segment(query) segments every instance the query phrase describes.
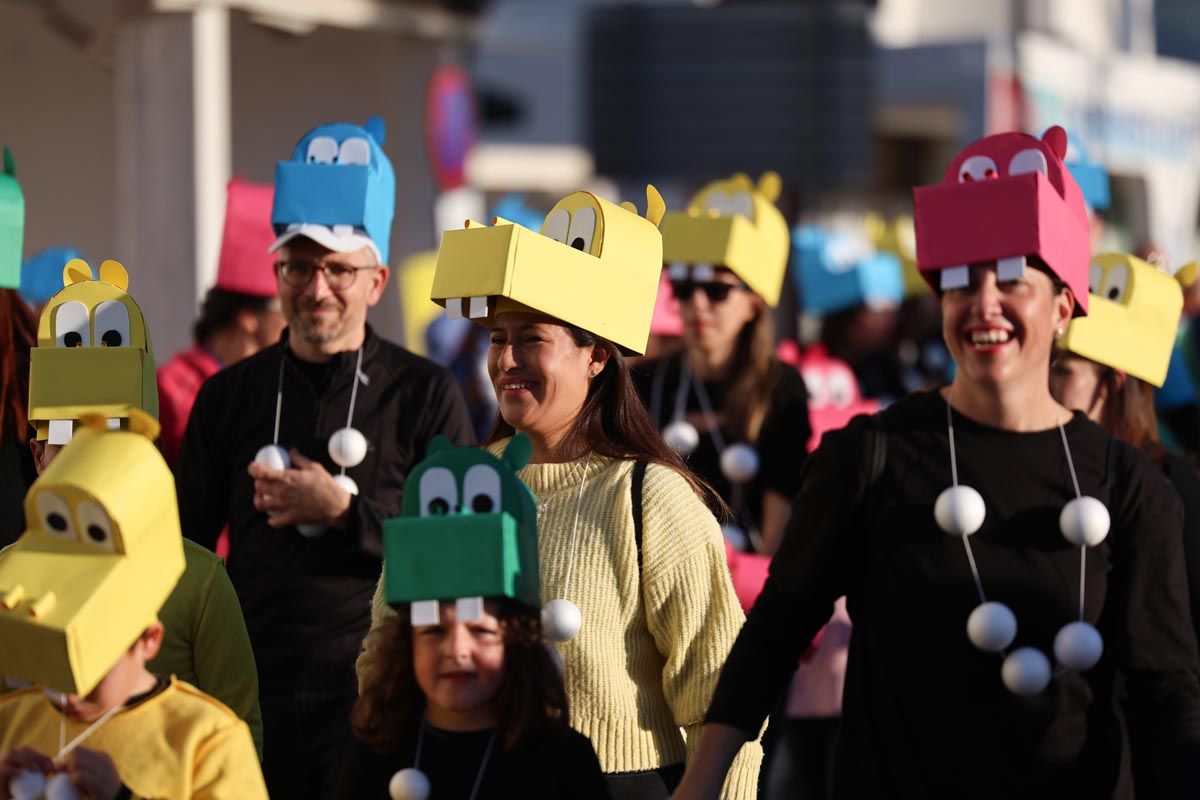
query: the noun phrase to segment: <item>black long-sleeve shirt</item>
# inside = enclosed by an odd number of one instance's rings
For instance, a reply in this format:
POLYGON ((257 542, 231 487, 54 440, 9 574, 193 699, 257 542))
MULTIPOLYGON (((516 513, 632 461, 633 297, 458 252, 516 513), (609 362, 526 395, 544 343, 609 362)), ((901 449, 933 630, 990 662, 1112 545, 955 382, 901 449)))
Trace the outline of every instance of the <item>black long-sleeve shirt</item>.
POLYGON ((366 460, 346 472, 359 486, 359 494, 352 498, 346 530, 330 530, 318 538, 304 538, 294 527, 274 529, 253 505, 254 485, 246 469, 260 447, 272 441, 281 358, 283 365, 283 393, 279 443, 323 464, 332 475, 340 471, 327 454, 329 435, 346 425, 357 351, 340 353, 324 366, 303 362, 288 349, 286 331, 279 343, 215 374, 202 387, 189 420, 175 473, 183 535, 211 549, 227 523, 230 542, 228 571, 241 601, 264 692, 307 686, 325 686, 332 672, 347 675, 368 628, 371 600, 382 566, 382 519, 399 514, 403 482, 411 466, 423 458, 430 440, 440 432, 459 445, 473 442, 473 433, 460 391, 448 371, 378 337, 368 328, 364 343, 362 370, 370 381, 359 386, 352 424, 368 439, 366 460))
MULTIPOLYGON (((1155 735, 1156 771, 1177 796, 1200 793, 1200 677, 1185 584, 1180 501, 1163 475, 1143 455, 1077 414, 1065 427, 1082 492, 1106 504, 1113 523, 1104 543, 1087 551, 1086 618, 1104 636, 1105 654, 1093 670, 1060 674, 1040 695, 1022 698, 1008 692, 1000 678, 1001 656, 976 650, 966 637, 966 618, 979 602, 961 541, 940 531, 932 514, 934 500, 951 482, 945 403, 936 392, 904 399, 874 418, 860 417, 844 430, 829 434, 809 460, 782 547, 772 564, 769 579, 724 668, 707 718, 753 734, 795 668, 802 649, 829 616, 835 599, 845 593, 853 623, 835 787, 837 797, 1132 797, 1125 733, 1113 697, 1114 672, 1124 672, 1130 701, 1155 735), (873 475, 879 429, 886 439, 882 469, 873 475)), ((982 528, 971 539, 985 592, 1013 609, 1019 626, 1014 647, 1032 645, 1051 655, 1055 632, 1078 616, 1079 551, 1059 534, 1058 514, 1074 494, 1059 429, 1022 433, 991 428, 954 414, 960 482, 981 492, 988 512, 982 528)))
MULTIPOLYGON (((420 769, 431 782, 430 800, 468 800, 476 780, 480 780, 477 800, 519 798, 530 800, 607 800, 609 793, 598 759, 588 738, 570 729, 558 736, 543 736, 507 751, 496 741, 480 779, 479 774, 492 733, 492 729, 475 732, 454 732, 427 727, 421 750, 420 769)), ((350 745, 342 767, 335 800, 387 797, 389 779, 399 770, 413 766, 418 732, 415 725, 396 750, 379 754, 357 739, 350 745)))

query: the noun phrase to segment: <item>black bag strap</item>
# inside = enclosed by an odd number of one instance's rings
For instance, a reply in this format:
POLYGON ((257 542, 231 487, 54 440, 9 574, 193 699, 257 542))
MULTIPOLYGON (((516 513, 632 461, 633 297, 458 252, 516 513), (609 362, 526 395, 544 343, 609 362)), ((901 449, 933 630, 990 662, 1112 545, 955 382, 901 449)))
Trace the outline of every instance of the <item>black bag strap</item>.
POLYGON ((639 577, 642 570, 643 506, 643 487, 648 463, 638 460, 633 467, 631 484, 632 500, 632 507, 636 553, 639 577))

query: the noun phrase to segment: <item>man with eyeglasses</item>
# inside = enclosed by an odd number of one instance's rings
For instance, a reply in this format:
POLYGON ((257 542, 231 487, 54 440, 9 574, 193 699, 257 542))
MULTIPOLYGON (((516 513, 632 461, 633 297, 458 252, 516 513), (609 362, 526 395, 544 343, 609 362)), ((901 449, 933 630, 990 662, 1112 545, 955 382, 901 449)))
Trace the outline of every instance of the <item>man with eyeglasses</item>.
POLYGON ((349 712, 356 694, 353 665, 368 627, 371 597, 382 566, 382 520, 399 513, 404 478, 437 433, 463 445, 473 442, 472 428, 460 391, 448 371, 377 336, 367 323, 367 310, 378 303, 389 279, 387 256, 395 193, 394 172, 382 150, 383 124, 375 118, 364 125, 323 125, 303 137, 289 161, 277 165, 274 212, 277 293, 287 325, 279 343, 217 373, 204 384, 193 409, 175 472, 184 535, 212 548, 223 525, 229 523, 229 574, 239 594, 258 665, 264 732, 264 774, 272 797, 331 797, 344 746, 350 739, 349 712), (274 464, 256 462, 260 449, 274 455, 274 464))

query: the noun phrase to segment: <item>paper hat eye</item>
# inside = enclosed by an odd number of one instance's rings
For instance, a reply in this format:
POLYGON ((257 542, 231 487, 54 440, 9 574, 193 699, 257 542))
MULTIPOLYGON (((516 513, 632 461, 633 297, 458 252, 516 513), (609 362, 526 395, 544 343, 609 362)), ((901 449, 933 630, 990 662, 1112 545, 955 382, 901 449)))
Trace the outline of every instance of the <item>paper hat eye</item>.
POLYGON ((457 485, 454 474, 448 469, 441 467, 432 467, 421 476, 419 487, 419 507, 421 516, 438 516, 456 513, 459 507, 457 485))
POLYGON ((72 542, 77 542, 73 516, 68 503, 62 496, 55 492, 48 490, 40 490, 35 498, 35 504, 37 509, 40 525, 47 533, 72 542))
POLYGON ((114 347, 129 346, 130 342, 130 324, 128 311, 124 305, 118 301, 111 300, 102 302, 96 307, 95 316, 95 325, 96 341, 98 346, 114 347))
POLYGON ((854 388, 852 378, 849 374, 839 371, 828 374, 828 386, 829 402, 833 407, 844 408, 850 405, 854 398, 854 388))
POLYGON ((369 165, 371 154, 369 141, 362 137, 352 137, 343 141, 338 151, 337 160, 338 165, 369 165))
POLYGON ((312 139, 308 146, 306 157, 306 163, 313 164, 332 164, 338 155, 338 145, 332 137, 320 136, 312 139))
POLYGON ((815 369, 801 371, 802 375, 809 397, 809 406, 813 408, 821 408, 830 404, 826 393, 827 387, 824 373, 815 369))
POLYGON ((1117 264, 1110 267, 1104 275, 1098 295, 1113 302, 1120 303, 1125 302, 1129 278, 1129 268, 1123 264, 1117 264))
POLYGON ((753 200, 749 193, 734 193, 729 198, 729 215, 740 214, 750 220, 753 220, 754 214, 753 200))
POLYGON ((571 219, 566 243, 570 246, 585 253, 591 253, 596 227, 596 213, 594 209, 587 207, 582 207, 575 211, 571 219))
POLYGON ((54 327, 57 347, 90 347, 92 343, 89 316, 87 307, 80 301, 67 301, 58 306, 54 313, 54 327))
POLYGON ((84 501, 79 504, 77 508, 79 523, 82 529, 80 533, 80 540, 102 551, 115 552, 116 548, 112 521, 102 507, 92 501, 84 501))
POLYGON ((494 467, 484 464, 479 464, 469 468, 464 479, 464 506, 474 513, 481 514, 497 512, 501 507, 501 479, 499 473, 494 467))
POLYGON ((1020 151, 1012 160, 1009 167, 1009 175, 1015 175, 1028 173, 1039 172, 1045 175, 1048 171, 1047 161, 1043 153, 1033 148, 1020 151))
POLYGON ((1100 288, 1104 273, 1104 268, 1097 264, 1091 264, 1089 271, 1089 293, 1097 295, 1100 293, 1100 288))
POLYGON ((731 202, 729 197, 724 191, 711 191, 706 199, 705 206, 708 211, 717 213, 719 215, 729 215, 731 212, 731 202))
POLYGON ((568 244, 568 232, 571 222, 571 215, 564 209, 559 209, 545 219, 542 231, 543 235, 560 242, 564 244, 568 244))
POLYGON ((974 155, 965 160, 960 170, 959 183, 992 179, 999 177, 995 161, 987 156, 979 155, 974 155))

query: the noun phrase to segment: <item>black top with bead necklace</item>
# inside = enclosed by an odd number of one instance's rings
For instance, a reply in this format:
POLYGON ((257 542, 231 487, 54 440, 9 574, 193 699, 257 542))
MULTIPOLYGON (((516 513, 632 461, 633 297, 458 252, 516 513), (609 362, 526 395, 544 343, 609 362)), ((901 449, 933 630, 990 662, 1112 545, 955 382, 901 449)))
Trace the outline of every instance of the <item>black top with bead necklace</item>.
POLYGON ((1097 666, 1083 671, 1056 669, 1046 688, 1021 697, 1008 691, 1001 675, 1005 654, 979 650, 967 636, 967 618, 981 601, 960 537, 948 536, 934 519, 934 501, 952 483, 946 403, 938 393, 921 393, 828 435, 806 464, 802 487, 769 580, 731 653, 714 696, 707 721, 733 725, 752 735, 797 664, 802 649, 830 615, 834 599, 845 593, 854 623, 835 785, 837 797, 1132 797, 1126 734, 1113 703, 1114 673, 1122 671, 1134 709, 1159 740, 1151 745, 1161 786, 1196 797, 1200 791, 1200 674, 1184 576, 1180 502, 1164 476, 1146 458, 1077 413, 1063 428, 1013 433, 952 414, 959 483, 977 489, 987 506, 982 527, 969 539, 986 598, 1010 607, 1018 624, 1009 652, 1030 646, 1053 658, 1055 635, 1080 615, 1080 548, 1065 541, 1059 525, 1060 512, 1077 494, 1070 475, 1072 464, 1082 493, 1106 505, 1112 521, 1107 537, 1085 553, 1084 618, 1102 634, 1104 650, 1097 666))

